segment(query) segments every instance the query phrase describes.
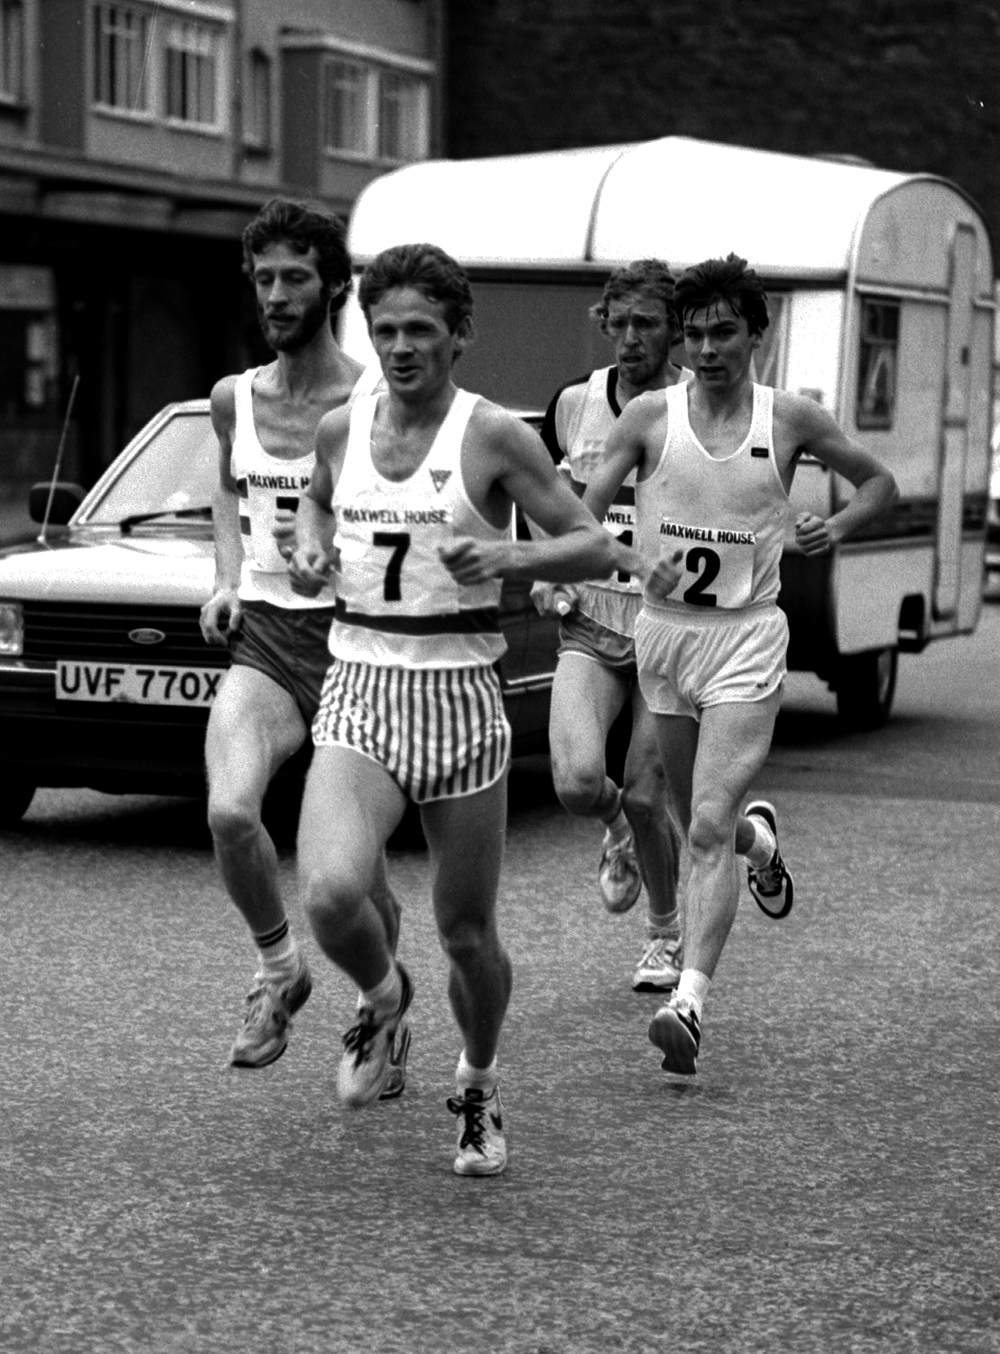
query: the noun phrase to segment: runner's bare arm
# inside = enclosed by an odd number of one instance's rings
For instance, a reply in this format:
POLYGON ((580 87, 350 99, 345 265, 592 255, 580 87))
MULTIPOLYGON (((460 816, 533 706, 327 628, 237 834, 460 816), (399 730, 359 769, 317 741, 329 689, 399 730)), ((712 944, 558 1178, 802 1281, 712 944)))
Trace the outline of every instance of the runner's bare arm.
POLYGON ((212 391, 210 406, 212 423, 218 443, 218 474, 212 501, 212 514, 215 551, 215 574, 212 595, 202 608, 200 618, 202 634, 208 643, 223 645, 227 643, 228 636, 240 627, 242 609, 238 594, 244 552, 239 522, 239 501, 237 487, 231 472, 232 436, 235 425, 235 377, 229 376, 217 382, 212 391))
POLYGON ((556 470, 538 434, 519 419, 491 405, 478 417, 476 460, 482 471, 483 498, 491 503, 495 512, 512 501, 546 533, 545 538, 493 542, 460 537, 441 557, 458 581, 473 584, 497 576, 529 580, 544 579, 557 582, 605 577, 614 569, 615 557, 612 539, 585 509, 556 470))
POLYGON ((332 497, 346 449, 350 415, 348 407, 340 407, 323 416, 317 428, 315 464, 307 491, 300 498, 295 521, 295 547, 289 559, 289 574, 293 591, 302 595, 314 597, 330 583, 335 563, 333 545, 335 518, 332 509, 332 497))
MULTIPOLYGON (((630 401, 623 410, 605 444, 605 449, 599 465, 592 474, 583 495, 583 504, 599 522, 603 520, 615 495, 630 472, 643 464, 650 430, 662 407, 662 396, 656 404, 643 394, 630 401)), ((648 568, 637 549, 615 542, 617 557, 616 567, 645 578, 648 568)))
POLYGON ((808 454, 848 480, 856 489, 849 502, 827 519, 810 513, 800 513, 796 521, 796 542, 806 555, 822 554, 889 510, 898 497, 898 488, 894 478, 884 465, 847 437, 830 413, 806 397, 775 391, 775 417, 778 428, 786 420, 796 447, 796 455, 808 454))

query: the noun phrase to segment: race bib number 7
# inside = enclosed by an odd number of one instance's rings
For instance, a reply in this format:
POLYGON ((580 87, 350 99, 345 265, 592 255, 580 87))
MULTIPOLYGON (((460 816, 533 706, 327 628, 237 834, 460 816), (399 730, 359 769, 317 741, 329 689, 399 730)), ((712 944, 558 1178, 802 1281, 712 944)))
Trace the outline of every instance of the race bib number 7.
POLYGON ((671 598, 689 605, 728 608, 740 608, 749 604, 752 594, 755 536, 754 532, 681 524, 663 518, 659 530, 661 557, 671 556, 680 548, 684 573, 671 598))

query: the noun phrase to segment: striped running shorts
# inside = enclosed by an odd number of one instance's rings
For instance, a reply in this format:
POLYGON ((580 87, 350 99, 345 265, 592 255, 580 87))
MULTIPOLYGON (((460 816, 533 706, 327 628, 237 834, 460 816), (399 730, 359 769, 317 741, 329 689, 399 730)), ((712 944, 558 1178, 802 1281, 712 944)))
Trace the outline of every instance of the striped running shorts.
POLYGON ((382 765, 408 799, 417 804, 474 795, 502 778, 510 761, 511 731, 505 714, 498 677, 492 667, 408 669, 334 658, 326 676, 318 712, 311 730, 316 747, 347 747, 382 765))

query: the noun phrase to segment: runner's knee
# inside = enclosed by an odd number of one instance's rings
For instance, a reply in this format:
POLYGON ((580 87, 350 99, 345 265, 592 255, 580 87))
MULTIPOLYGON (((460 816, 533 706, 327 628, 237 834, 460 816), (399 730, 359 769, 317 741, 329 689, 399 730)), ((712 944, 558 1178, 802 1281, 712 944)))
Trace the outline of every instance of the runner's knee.
POLYGON ((233 793, 224 788, 213 786, 209 796, 208 811, 208 825, 214 841, 220 848, 236 848, 252 840, 261 829, 261 805, 255 798, 243 794, 233 793))
POLYGON ((604 794, 607 777, 604 762, 588 763, 577 762, 552 754, 552 772, 554 788, 561 803, 570 812, 577 815, 585 815, 595 812, 604 794))

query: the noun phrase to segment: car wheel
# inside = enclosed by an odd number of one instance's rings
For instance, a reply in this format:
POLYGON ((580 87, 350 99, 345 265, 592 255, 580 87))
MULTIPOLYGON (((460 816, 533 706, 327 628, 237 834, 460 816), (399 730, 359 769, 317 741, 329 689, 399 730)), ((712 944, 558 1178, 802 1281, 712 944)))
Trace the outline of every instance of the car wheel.
POLYGON ((36 787, 20 780, 16 779, 0 784, 0 827, 13 826, 20 822, 29 807, 36 787))
POLYGON ((895 692, 899 652, 893 647, 844 656, 839 659, 835 683, 838 713, 843 723, 851 730, 868 731, 882 727, 889 717, 895 692))

